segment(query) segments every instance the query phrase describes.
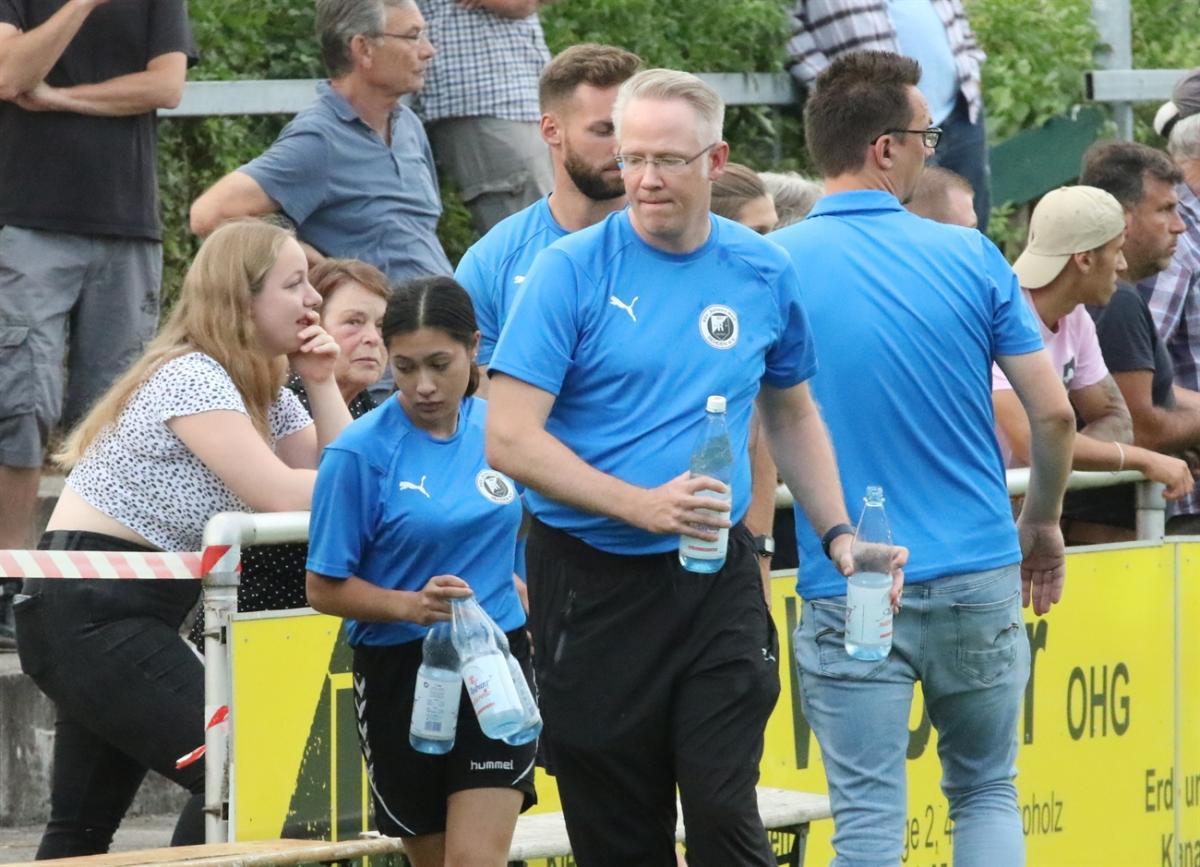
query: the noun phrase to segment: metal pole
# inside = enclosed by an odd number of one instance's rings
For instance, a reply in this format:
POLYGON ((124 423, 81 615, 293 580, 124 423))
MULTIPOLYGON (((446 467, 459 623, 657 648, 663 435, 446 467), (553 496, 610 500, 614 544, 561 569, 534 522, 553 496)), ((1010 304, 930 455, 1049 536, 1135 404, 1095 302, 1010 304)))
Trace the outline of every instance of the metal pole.
POLYGON ((1163 496, 1164 484, 1147 480, 1136 483, 1136 526, 1138 540, 1162 541, 1165 534, 1165 502, 1163 496))
POLYGON ((206 526, 203 539, 203 562, 206 568, 203 586, 205 675, 205 842, 210 844, 230 841, 228 821, 229 786, 229 732, 233 721, 217 725, 210 724, 220 709, 230 712, 232 703, 227 632, 230 616, 237 612, 237 588, 239 583, 240 551, 243 534, 250 530, 252 515, 235 513, 221 513, 213 517, 206 526))
MULTIPOLYGON (((1129 0, 1092 0, 1092 16, 1100 38, 1100 43, 1094 54, 1098 68, 1108 70, 1132 70, 1131 16, 1129 0)), ((1132 104, 1128 102, 1113 103, 1114 118, 1119 138, 1128 141, 1133 139, 1133 115, 1132 104)))

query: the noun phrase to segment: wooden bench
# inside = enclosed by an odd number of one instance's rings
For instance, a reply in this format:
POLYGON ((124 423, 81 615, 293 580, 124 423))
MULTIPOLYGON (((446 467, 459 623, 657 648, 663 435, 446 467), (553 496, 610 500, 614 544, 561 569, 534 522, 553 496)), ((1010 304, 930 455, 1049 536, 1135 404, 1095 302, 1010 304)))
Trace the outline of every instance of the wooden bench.
POLYGON ((331 864, 376 855, 398 854, 403 850, 397 838, 367 837, 336 842, 288 839, 239 842, 164 848, 60 859, 49 862, 30 862, 16 867, 34 867, 50 863, 63 867, 142 867, 146 865, 169 865, 173 867, 268 867, 272 865, 331 864))
MULTIPOLYGON (((763 787, 757 789, 759 813, 768 832, 780 832, 791 836, 791 849, 780 856, 779 864, 800 867, 804 862, 805 850, 810 821, 831 817, 830 803, 826 795, 763 787)), ((509 855, 510 861, 515 861, 564 856, 570 854, 570 846, 562 813, 545 813, 522 816, 518 821, 509 855)), ((685 842, 685 835, 681 812, 676 827, 676 841, 685 842)))
MULTIPOLYGON (((364 857, 400 854, 403 850, 401 839, 364 834, 359 838, 335 842, 286 839, 229 843, 144 850, 56 860, 50 863, 64 867, 141 867, 158 864, 174 867, 268 867, 272 865, 328 864, 345 863, 364 857)), ((759 786, 757 790, 759 811, 767 831, 791 835, 790 849, 779 856, 779 865, 803 866, 810 821, 831 817, 828 796, 759 786)), ((563 814, 558 812, 522 816, 518 821, 509 855, 510 862, 568 856, 571 851, 563 814)), ((686 841, 681 816, 676 826, 676 841, 686 841)), ((30 862, 16 867, 35 867, 30 862)))

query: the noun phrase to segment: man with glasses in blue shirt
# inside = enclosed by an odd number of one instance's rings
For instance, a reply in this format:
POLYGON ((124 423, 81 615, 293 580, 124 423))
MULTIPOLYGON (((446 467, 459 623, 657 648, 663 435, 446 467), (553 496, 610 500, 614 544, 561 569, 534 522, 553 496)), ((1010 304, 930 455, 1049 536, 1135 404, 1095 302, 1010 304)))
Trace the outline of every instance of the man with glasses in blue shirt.
MULTIPOLYGON (((675 790, 678 786, 692 867, 776 864, 758 814, 755 793, 765 724, 778 696, 778 641, 763 597, 753 537, 741 522, 749 501, 748 421, 755 399, 780 472, 820 533, 847 520, 829 441, 806 381, 817 369, 794 269, 783 252, 750 229, 710 214, 711 183, 727 164, 729 147, 722 139, 723 106, 715 92, 692 74, 648 69, 622 84, 613 113, 628 208, 552 244, 533 263, 492 356, 488 446, 490 464, 524 483, 533 521, 528 548, 529 595, 545 731, 575 857, 579 865, 674 865, 675 790), (706 397, 725 396, 735 463, 730 512, 700 492, 722 488, 711 479, 687 477, 690 453, 704 422, 706 397), (683 570, 678 555, 680 533, 716 539, 718 529, 733 524, 721 571, 706 575, 683 570)), ((849 536, 837 537, 831 555, 849 569, 849 536)))
POLYGON ((795 639, 803 711, 820 743, 835 821, 837 864, 899 864, 907 813, 905 763, 913 685, 919 679, 938 742, 958 867, 1023 864, 1023 836, 1014 784, 1018 719, 1029 670, 1029 648, 1021 612, 1022 596, 1040 616, 1062 597, 1065 552, 1058 522, 1074 432, 1074 416, 1013 272, 995 246, 976 230, 925 220, 904 210, 939 136, 918 86, 920 68, 914 60, 885 52, 854 52, 837 59, 819 76, 805 109, 806 142, 824 178, 826 195, 803 222, 771 235, 801 268, 806 308, 822 351, 822 369, 812 388, 837 448, 837 464, 848 495, 856 500, 868 486, 883 486, 895 540, 910 549, 902 609, 894 616, 891 652, 883 660, 859 661, 844 651, 846 581, 821 554, 825 540, 797 520, 802 618, 795 639), (1013 527, 1003 465, 993 430, 990 372, 994 359, 1012 382, 1031 423, 1031 482, 1017 526, 1013 527))
POLYGON ((425 68, 435 53, 414 0, 316 0, 317 29, 322 58, 333 78, 318 85, 317 100, 294 118, 265 153, 220 180, 196 200, 191 209, 192 230, 204 237, 226 219, 282 212, 296 225, 297 236, 320 255, 363 260, 381 269, 393 283, 452 270, 436 233, 442 207, 433 155, 419 118, 399 100, 423 87, 425 68))

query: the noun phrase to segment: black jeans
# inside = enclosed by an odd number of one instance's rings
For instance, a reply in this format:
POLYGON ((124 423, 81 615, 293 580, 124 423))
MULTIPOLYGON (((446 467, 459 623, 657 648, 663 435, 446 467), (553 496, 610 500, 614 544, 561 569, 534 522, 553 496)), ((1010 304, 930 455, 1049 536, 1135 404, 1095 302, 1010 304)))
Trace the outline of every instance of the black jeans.
POLYGON ((604 552, 535 520, 530 533, 527 560, 532 629, 547 752, 555 774, 576 862, 581 866, 674 867, 675 792, 678 787, 687 834, 687 861, 694 867, 765 867, 776 863, 758 812, 755 792, 766 724, 779 693, 778 640, 766 606, 752 536, 742 523, 730 530, 728 559, 720 572, 704 575, 684 571, 676 553, 627 557, 604 552))
MULTIPOLYGON (((176 826, 171 845, 203 844, 204 760, 176 770, 175 761, 203 743, 203 663, 177 632, 199 594, 199 582, 140 580, 75 580, 30 578, 25 581, 25 594, 15 606, 21 668, 55 704, 57 714, 51 799, 51 816, 37 854, 38 860, 104 853, 147 772, 152 768, 193 793, 176 826)), ((45 534, 38 548, 65 550, 147 550, 139 546, 101 534, 57 531, 45 534)))

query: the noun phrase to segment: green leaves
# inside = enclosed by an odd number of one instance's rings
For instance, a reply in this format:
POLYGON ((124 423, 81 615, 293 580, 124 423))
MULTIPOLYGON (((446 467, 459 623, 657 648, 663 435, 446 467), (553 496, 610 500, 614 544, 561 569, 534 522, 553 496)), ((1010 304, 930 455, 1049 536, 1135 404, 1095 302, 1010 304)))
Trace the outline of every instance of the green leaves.
POLYGON ((988 116, 989 139, 993 144, 1008 138, 1023 129, 1040 125, 1053 116, 1064 113, 1083 100, 1083 75, 1094 66, 1092 55, 1098 37, 1091 20, 1089 0, 967 0, 966 6, 972 25, 988 58, 983 70, 984 100, 988 116))

